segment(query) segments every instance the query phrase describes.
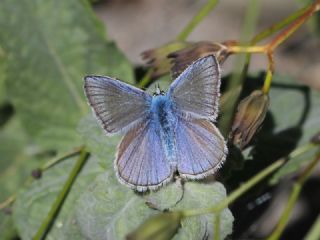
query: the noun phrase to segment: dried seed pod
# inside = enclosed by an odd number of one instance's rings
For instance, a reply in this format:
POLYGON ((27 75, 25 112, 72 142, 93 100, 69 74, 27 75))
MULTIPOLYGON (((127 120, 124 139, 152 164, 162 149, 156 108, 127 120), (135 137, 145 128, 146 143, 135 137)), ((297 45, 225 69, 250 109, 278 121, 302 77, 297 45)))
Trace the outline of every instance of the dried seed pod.
POLYGON ((167 58, 168 54, 179 50, 189 46, 192 43, 181 41, 175 41, 162 46, 158 48, 151 49, 143 52, 141 55, 143 59, 143 60, 147 61, 147 64, 151 65, 154 69, 154 71, 152 75, 152 78, 156 78, 161 76, 169 72, 170 72, 171 66, 171 60, 167 58))
POLYGON ((133 232, 128 235, 126 239, 129 240, 164 240, 171 239, 180 227, 180 223, 183 216, 182 212, 178 211, 173 212, 168 212, 160 214, 150 218, 141 225, 133 232))
POLYGON ((146 51, 141 54, 143 59, 155 69, 151 77, 154 78, 158 77, 167 73, 171 70, 173 78, 176 78, 187 67, 200 58, 210 55, 215 55, 220 63, 223 63, 224 61, 230 54, 229 47, 234 45, 237 43, 234 41, 226 41, 222 43, 218 43, 206 41, 196 42, 194 43, 182 41, 175 41, 162 46, 158 48, 151 49, 146 51))
POLYGON ((218 43, 206 41, 199 42, 194 43, 187 47, 175 52, 169 54, 168 57, 172 59, 172 63, 173 65, 171 70, 172 72, 172 77, 175 78, 182 72, 191 64, 198 59, 207 56, 211 55, 215 55, 220 64, 224 62, 230 53, 227 47, 235 44, 235 41, 227 41, 222 43, 218 43))
POLYGON ((238 106, 237 112, 234 119, 230 136, 233 140, 234 144, 239 146, 241 150, 247 145, 261 125, 265 118, 266 114, 269 104, 269 96, 260 90, 255 90, 247 97, 240 102, 238 106))

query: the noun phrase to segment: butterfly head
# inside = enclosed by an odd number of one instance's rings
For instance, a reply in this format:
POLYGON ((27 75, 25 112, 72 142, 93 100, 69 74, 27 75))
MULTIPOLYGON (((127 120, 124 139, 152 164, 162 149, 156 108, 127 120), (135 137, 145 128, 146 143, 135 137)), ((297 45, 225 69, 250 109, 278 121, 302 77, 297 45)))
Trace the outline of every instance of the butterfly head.
POLYGON ((153 96, 157 96, 161 95, 164 96, 165 94, 165 92, 164 91, 160 89, 160 85, 158 83, 156 86, 155 93, 154 91, 153 96))

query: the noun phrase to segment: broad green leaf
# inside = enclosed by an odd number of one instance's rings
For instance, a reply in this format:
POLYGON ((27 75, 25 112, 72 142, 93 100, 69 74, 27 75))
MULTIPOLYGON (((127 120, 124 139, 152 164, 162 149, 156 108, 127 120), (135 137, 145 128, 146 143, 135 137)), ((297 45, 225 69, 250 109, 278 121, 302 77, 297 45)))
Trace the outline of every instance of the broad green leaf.
MULTIPOLYGON (((41 163, 40 159, 33 154, 36 149, 37 148, 28 142, 28 138, 24 132, 17 118, 13 117, 0 131, 0 202, 2 203, 11 196, 17 192, 20 187, 22 187, 28 177, 30 177, 32 170, 40 165, 41 163)), ((0 215, 0 232, 1 234, 0 239, 13 239, 8 236, 13 236, 15 233, 11 218, 11 213, 6 214, 1 211, 0 215)), ((6 210, 11 211, 11 206, 8 206, 6 210)))
MULTIPOLYGON (((223 200, 226 196, 226 192, 225 188, 221 183, 217 182, 211 183, 191 182, 187 182, 184 186, 184 194, 182 200, 172 210, 196 209, 212 207, 223 200)), ((193 239, 213 239, 214 221, 213 223, 214 215, 212 214, 208 214, 195 217, 187 218, 182 221, 182 227, 179 231, 177 235, 173 238, 174 240, 193 239)), ((224 209, 220 215, 220 239, 225 239, 227 235, 232 233, 233 220, 234 220, 233 216, 229 209, 224 209)))
POLYGON ((29 142, 28 138, 24 132, 18 119, 13 117, 5 126, 0 132, 0 198, 0 202, 4 201, 8 197, 17 191, 21 184, 31 175, 31 171, 42 163, 38 157, 34 155, 37 151, 37 147, 29 142))
POLYGON ((88 150, 93 154, 99 158, 100 164, 104 168, 113 170, 113 164, 115 156, 115 153, 117 146, 121 139, 121 136, 107 136, 95 117, 91 113, 80 120, 77 130, 82 137, 85 144, 88 150))
MULTIPOLYGON (((30 187, 27 187, 18 194, 13 210, 13 215, 15 224, 22 239, 32 239, 42 222, 46 217, 50 209, 52 204, 61 190, 78 156, 72 157, 74 158, 67 159, 44 172, 42 178, 34 181, 30 187)), ((64 202, 62 207, 46 239, 85 239, 79 234, 79 230, 75 224, 75 220, 74 215, 76 208, 75 204, 80 195, 92 181, 102 170, 94 157, 91 157, 79 174, 64 202)))
POLYGON ((95 239, 93 240, 112 239, 116 240, 124 239, 127 234, 132 231, 156 211, 149 208, 145 203, 143 198, 127 187, 120 184, 117 180, 113 171, 109 171, 97 177, 97 178, 87 189, 82 195, 77 204, 77 223, 81 232, 85 237, 85 239, 95 239))
POLYGON ((75 129, 77 125, 79 118, 89 111, 83 92, 83 77, 90 74, 114 76, 132 82, 132 69, 125 58, 116 47, 114 43, 105 40, 104 27, 97 19, 87 1, 69 0, 50 0, 46 1, 38 0, 31 1, 27 0, 21 0, 18 5, 16 1, 2 0, 0 4, 1 13, 0 18, 1 31, 0 36, 0 44, 5 52, 7 57, 5 77, 7 92, 16 109, 17 113, 26 129, 42 146, 58 149, 69 149, 81 142, 75 129))
MULTIPOLYGON (((86 239, 93 239, 97 240, 102 239, 123 239, 126 235, 134 230, 141 224, 151 216, 160 212, 149 207, 150 199, 153 200, 152 205, 158 209, 177 210, 211 207, 225 198, 225 189, 221 183, 207 184, 188 182, 184 185, 184 194, 182 200, 177 202, 181 197, 181 190, 179 185, 171 184, 162 188, 158 192, 146 194, 148 196, 143 196, 136 194, 131 190, 126 187, 121 185, 116 179, 114 173, 108 172, 99 176, 88 188, 78 201, 77 212, 77 222, 82 233, 86 239), (177 200, 172 197, 174 190, 179 191, 177 200), (171 204, 165 203, 167 199, 171 204), (171 209, 168 205, 174 206, 171 209)), ((189 218, 182 221, 182 225, 174 239, 201 239, 205 236, 212 236, 213 222, 213 215, 208 214, 198 217, 189 218)), ((225 209, 221 215, 221 239, 224 239, 232 230, 233 216, 229 210, 225 209)))
MULTIPOLYGON (((276 75, 273 81, 274 83, 270 93, 270 110, 274 119, 275 128, 273 133, 285 133, 282 138, 286 143, 290 142, 297 147, 307 144, 310 140, 310 138, 320 130, 320 93, 303 85, 298 84, 292 79, 288 77, 276 75)), ((276 183, 280 178, 300 169, 314 158, 315 150, 314 149, 288 161, 272 178, 272 183, 276 183)), ((284 149, 287 146, 283 145, 284 149)))
POLYGON ((5 58, 5 54, 0 44, 0 105, 5 99, 5 69, 6 65, 5 58))
POLYGON ((0 211, 0 239, 5 240, 10 240, 15 239, 17 238, 17 234, 14 226, 12 218, 10 213, 7 214, 2 211, 0 211))

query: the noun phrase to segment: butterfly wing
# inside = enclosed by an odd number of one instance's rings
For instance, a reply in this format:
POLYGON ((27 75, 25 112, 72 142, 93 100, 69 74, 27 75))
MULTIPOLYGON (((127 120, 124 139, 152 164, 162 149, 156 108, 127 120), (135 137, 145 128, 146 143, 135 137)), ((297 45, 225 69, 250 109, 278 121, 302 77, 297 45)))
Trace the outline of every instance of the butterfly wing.
POLYGON ((92 108, 107 134, 111 134, 121 132, 126 132, 136 124, 144 119, 148 116, 152 97, 144 91, 114 79, 108 77, 98 76, 87 76, 85 79, 85 86, 84 84, 85 93, 92 108))
POLYGON ((188 117, 207 119, 215 121, 217 116, 220 93, 220 70, 216 58, 212 55, 200 59, 188 67, 171 85, 169 89, 168 94, 176 105, 176 108, 180 115, 188 117))
POLYGON ((190 121, 187 121, 181 117, 177 126, 176 133, 177 166, 178 171, 181 177, 191 179, 201 179, 213 173, 220 168, 226 157, 227 149, 224 139, 219 131, 210 121, 203 119, 194 119, 190 121))
POLYGON ((159 131, 157 131, 154 124, 150 121, 145 121, 137 125, 126 134, 122 140, 118 148, 118 152, 116 157, 115 164, 117 175, 121 182, 139 191, 145 191, 148 189, 154 190, 163 185, 171 179, 173 175, 170 165, 166 159, 165 155, 165 151, 161 142, 159 131))

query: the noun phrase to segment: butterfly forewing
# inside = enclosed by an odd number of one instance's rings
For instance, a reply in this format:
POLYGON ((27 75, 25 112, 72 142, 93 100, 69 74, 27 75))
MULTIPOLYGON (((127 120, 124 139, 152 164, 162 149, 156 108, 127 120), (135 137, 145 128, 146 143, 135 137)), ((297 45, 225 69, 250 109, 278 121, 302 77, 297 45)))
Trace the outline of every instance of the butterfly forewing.
POLYGON ((152 97, 144 91, 119 81, 108 77, 96 76, 89 76, 85 78, 85 93, 91 106, 106 132, 110 134, 127 131, 140 121, 144 121, 148 116, 152 97))
POLYGON ((203 58, 190 65, 171 85, 168 94, 175 104, 178 112, 183 116, 201 119, 201 118, 208 119, 215 121, 217 116, 220 93, 220 72, 218 62, 214 56, 211 55, 203 58))
POLYGON ((190 121, 186 121, 185 119, 181 118, 177 127, 176 134, 177 167, 180 176, 184 178, 196 179, 200 179, 214 173, 222 164, 226 158, 227 150, 224 139, 217 128, 210 122, 204 119, 194 119, 190 121))
POLYGON ((172 178, 173 173, 165 155, 164 145, 163 147, 160 137, 155 128, 156 126, 150 121, 145 121, 137 125, 125 135, 119 146, 115 164, 118 177, 121 182, 139 191, 145 191, 148 189, 156 189, 167 182, 172 178))

